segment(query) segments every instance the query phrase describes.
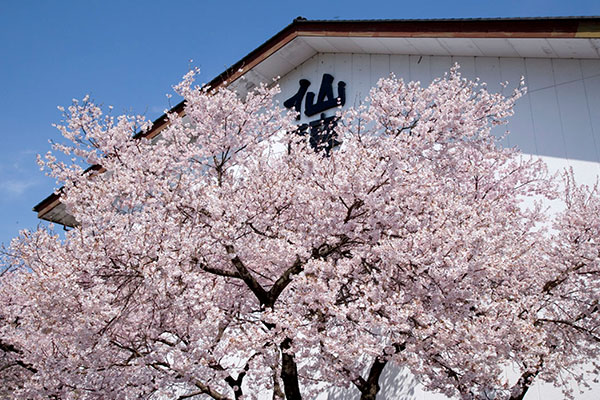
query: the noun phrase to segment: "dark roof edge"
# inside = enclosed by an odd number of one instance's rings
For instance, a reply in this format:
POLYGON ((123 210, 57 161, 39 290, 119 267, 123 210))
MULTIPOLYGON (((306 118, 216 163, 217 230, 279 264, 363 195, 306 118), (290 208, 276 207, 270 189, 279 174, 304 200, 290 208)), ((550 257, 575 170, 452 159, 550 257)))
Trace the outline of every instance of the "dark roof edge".
MULTIPOLYGON (((60 198, 60 193, 62 193, 64 186, 62 186, 56 191, 51 194, 34 206, 32 210, 33 211, 38 213, 51 204, 60 198)), ((83 171, 83 174, 93 170, 96 171, 100 170, 102 167, 97 164, 90 166, 83 171)))
POLYGON ((431 33, 450 32, 467 35, 475 34, 487 37, 503 37, 507 35, 514 37, 541 37, 574 36, 582 25, 587 27, 591 24, 597 27, 600 23, 600 17, 595 16, 587 17, 554 17, 532 18, 503 18, 461 19, 434 19, 426 20, 422 19, 388 20, 330 20, 298 21, 299 29, 302 33, 319 32, 327 32, 331 34, 347 32, 360 33, 371 33, 374 37, 379 33, 400 33, 409 35, 413 33, 424 34, 431 33))
MULTIPOLYGON (((32 210, 39 213, 42 210, 55 201, 61 197, 57 193, 52 193, 44 199, 34 206, 32 210)), ((60 188, 59 191, 60 193, 60 188)))
POLYGON ((429 18, 385 19, 351 19, 347 20, 335 19, 322 19, 324 20, 313 19, 309 20, 299 16, 297 19, 308 22, 340 22, 344 23, 351 22, 366 22, 370 23, 379 22, 392 22, 396 23, 411 22, 456 22, 485 21, 514 21, 551 20, 571 20, 594 19, 600 19, 600 15, 592 15, 588 16, 556 16, 534 17, 479 17, 457 18, 429 18))

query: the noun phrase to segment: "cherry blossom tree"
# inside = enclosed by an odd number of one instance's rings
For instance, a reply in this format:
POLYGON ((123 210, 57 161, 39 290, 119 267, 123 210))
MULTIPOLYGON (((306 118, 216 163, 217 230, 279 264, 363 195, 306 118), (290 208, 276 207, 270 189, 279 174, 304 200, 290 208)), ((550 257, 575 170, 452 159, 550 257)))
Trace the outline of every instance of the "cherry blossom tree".
POLYGON ((24 398, 136 398, 289 399, 311 398, 333 387, 355 387, 363 400, 374 400, 380 389, 379 378, 386 365, 407 367, 427 389, 466 399, 522 399, 535 379, 561 385, 564 379, 587 383, 571 371, 582 363, 595 367, 600 337, 598 331, 600 199, 596 188, 579 187, 567 172, 562 183, 548 173, 543 163, 500 146, 490 128, 505 123, 524 87, 509 97, 487 92, 485 85, 463 79, 456 68, 427 87, 393 78, 381 79, 362 106, 341 112, 334 132, 341 145, 328 153, 312 149, 306 138, 295 134, 295 114, 280 109, 274 100, 279 88, 262 86, 243 99, 227 89, 195 88, 191 72, 176 89, 186 100, 184 115, 168 114, 169 124, 154 141, 132 137, 151 128, 142 117, 108 115, 87 99, 68 107, 64 124, 58 126, 67 144, 54 144, 53 151, 73 158, 69 163, 49 152, 39 163, 64 186, 60 198, 78 224, 62 237, 49 228, 22 232, 8 250, 4 261, 11 269, 0 279, 0 345, 24 371, 14 393, 24 398), (546 206, 550 202, 562 202, 565 210, 551 214, 546 206), (514 379, 505 374, 507 368, 515 370, 514 379))
MULTIPOLYGON (((2 384, 0 387, 0 397, 4 398, 8 398, 14 391, 23 386, 23 383, 28 379, 28 375, 37 372, 32 366, 25 363, 21 358, 23 352, 10 343, 0 340, 0 381, 2 384)), ((0 309, 0 325, 7 324, 5 317, 0 309)), ((0 277, 10 271, 6 269, 0 272, 0 277)))

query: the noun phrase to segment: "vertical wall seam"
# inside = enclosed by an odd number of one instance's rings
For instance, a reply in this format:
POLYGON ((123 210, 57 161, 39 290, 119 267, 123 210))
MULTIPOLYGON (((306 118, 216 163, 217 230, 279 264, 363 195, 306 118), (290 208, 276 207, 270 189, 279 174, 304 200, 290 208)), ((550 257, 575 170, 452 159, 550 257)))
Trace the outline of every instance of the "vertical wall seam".
MULTIPOLYGON (((535 149, 535 154, 540 154, 537 142, 537 135, 535 123, 535 119, 533 113, 532 101, 532 97, 528 92, 526 95, 528 99, 531 120, 533 132, 534 145, 535 149)), ((527 59, 522 57, 525 75, 525 80, 527 86, 529 79, 529 75, 527 65, 527 59)))
POLYGON ((560 126, 561 137, 562 139, 566 158, 569 165, 570 163, 570 159, 566 143, 565 133, 560 101, 559 101, 557 88, 556 85, 556 77, 553 59, 550 59, 550 62, 552 70, 552 76, 554 85, 554 89, 553 89, 558 110, 558 115, 560 126))

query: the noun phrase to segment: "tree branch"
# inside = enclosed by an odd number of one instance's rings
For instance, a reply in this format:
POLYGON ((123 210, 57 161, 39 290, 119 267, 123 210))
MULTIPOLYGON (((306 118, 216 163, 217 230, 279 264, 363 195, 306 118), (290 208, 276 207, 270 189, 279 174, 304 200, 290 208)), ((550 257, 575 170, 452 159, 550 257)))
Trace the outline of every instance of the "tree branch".
POLYGON ((181 395, 176 399, 178 400, 183 400, 195 397, 205 393, 202 391, 196 391, 188 394, 182 395, 181 395))
POLYGON ((5 351, 3 352, 11 353, 22 354, 22 351, 14 346, 14 345, 4 342, 0 339, 0 350, 5 351))
POLYGON ((261 305, 265 305, 269 303, 269 295, 253 276, 251 274, 244 264, 240 259, 235 253, 234 247, 231 245, 226 245, 225 248, 228 254, 232 257, 231 261, 238 273, 240 278, 241 278, 255 295, 261 304, 261 305))
POLYGON ((435 355, 432 359, 434 363, 440 366, 448 377, 452 378, 456 383, 456 387, 459 393, 466 395, 472 395, 472 394, 468 387, 461 383, 461 378, 460 374, 451 368, 443 362, 435 355))
POLYGON ((201 394, 206 394, 216 400, 230 400, 229 398, 225 396, 199 381, 195 380, 194 380, 193 384, 199 389, 201 394))
POLYGON ((292 276, 298 274, 302 271, 304 263, 298 256, 293 265, 284 272, 271 288, 267 294, 270 303, 265 305, 268 307, 272 307, 279 296, 282 292, 292 280, 292 276))
MULTIPOLYGON (((242 387, 243 380, 246 375, 250 365, 250 361, 259 353, 254 354, 246 363, 242 372, 235 379, 229 374, 225 379, 226 383, 231 387, 234 392, 235 400, 241 400, 243 396, 242 387)), ((208 365, 212 368, 219 371, 226 371, 216 360, 214 365, 208 365)))
POLYGON ((525 396, 533 381, 538 374, 542 368, 543 364, 543 360, 540 356, 540 361, 533 371, 529 370, 525 372, 521 375, 519 379, 511 389, 511 394, 509 400, 522 400, 525 396))
MULTIPOLYGON (((0 351, 7 353, 13 353, 18 355, 22 355, 23 353, 22 351, 13 345, 0 340, 0 351)), ((34 374, 38 372, 36 368, 32 365, 21 360, 21 359, 16 358, 12 360, 14 364, 19 366, 34 374)))
POLYGON ((597 336, 589 329, 579 326, 572 322, 567 320, 553 319, 540 318, 535 321, 545 323, 551 323, 565 325, 585 334, 595 341, 600 343, 600 337, 597 336))
POLYGON ((546 293, 550 293, 552 289, 558 286, 564 282, 568 279, 568 274, 577 271, 587 265, 584 263, 579 263, 575 265, 563 272, 556 278, 546 282, 542 288, 542 292, 546 293))
POLYGON ((237 378, 235 379, 231 376, 230 375, 225 378, 225 380, 232 389, 234 392, 235 399, 238 400, 242 399, 243 394, 242 389, 242 383, 244 378, 246 374, 246 371, 244 371, 239 374, 237 378))
POLYGON ((216 275, 224 277, 228 277, 241 279, 241 277, 239 273, 235 271, 231 271, 223 270, 211 267, 199 262, 198 258, 193 258, 192 261, 196 265, 203 271, 216 275))
MULTIPOLYGON (((369 371, 369 374, 366 380, 360 376, 352 381, 362 394, 360 400, 375 400, 380 389, 379 382, 380 377, 388 361, 385 357, 376 357, 369 371)), ((399 344, 393 344, 394 350, 393 354, 396 354, 403 351, 406 347, 405 343, 399 344)))

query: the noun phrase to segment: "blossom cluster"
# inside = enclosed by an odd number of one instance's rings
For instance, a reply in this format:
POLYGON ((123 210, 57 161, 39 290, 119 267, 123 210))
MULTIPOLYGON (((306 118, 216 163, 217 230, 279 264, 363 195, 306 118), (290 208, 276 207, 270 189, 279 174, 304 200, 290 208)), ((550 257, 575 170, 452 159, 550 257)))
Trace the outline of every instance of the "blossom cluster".
POLYGON ((524 88, 507 97, 487 92, 484 85, 463 79, 456 68, 426 87, 392 77, 380 80, 361 106, 340 112, 335 132, 341 144, 328 154, 312 150, 305 138, 295 134, 295 113, 280 109, 274 99, 280 89, 263 85, 244 98, 225 88, 209 90, 194 86, 192 72, 175 88, 185 99, 184 114, 168 114, 169 125, 153 140, 133 135, 151 126, 140 116, 111 117, 87 99, 67 107, 65 124, 57 126, 68 143, 56 145, 39 163, 64 186, 60 200, 78 223, 62 238, 51 230, 23 231, 8 250, 4 261, 11 268, 0 280, 0 343, 29 370, 16 389, 19 397, 80 399, 181 398, 204 395, 216 399, 288 398, 310 397, 332 387, 357 387, 363 399, 375 399, 381 370, 390 364, 408 368, 427 389, 466 399, 521 399, 535 379, 560 383, 572 366, 595 360, 598 354, 598 326, 600 198, 595 188, 578 187, 568 173, 561 185, 540 160, 524 157, 515 149, 502 148, 490 130, 506 121, 524 88), (556 198, 565 201, 564 211, 550 216, 544 204, 556 198), (74 156, 74 162, 61 162, 54 152, 74 156), (507 366, 517 371, 515 380, 506 377, 507 366), (82 162, 102 167, 85 170, 82 162))

